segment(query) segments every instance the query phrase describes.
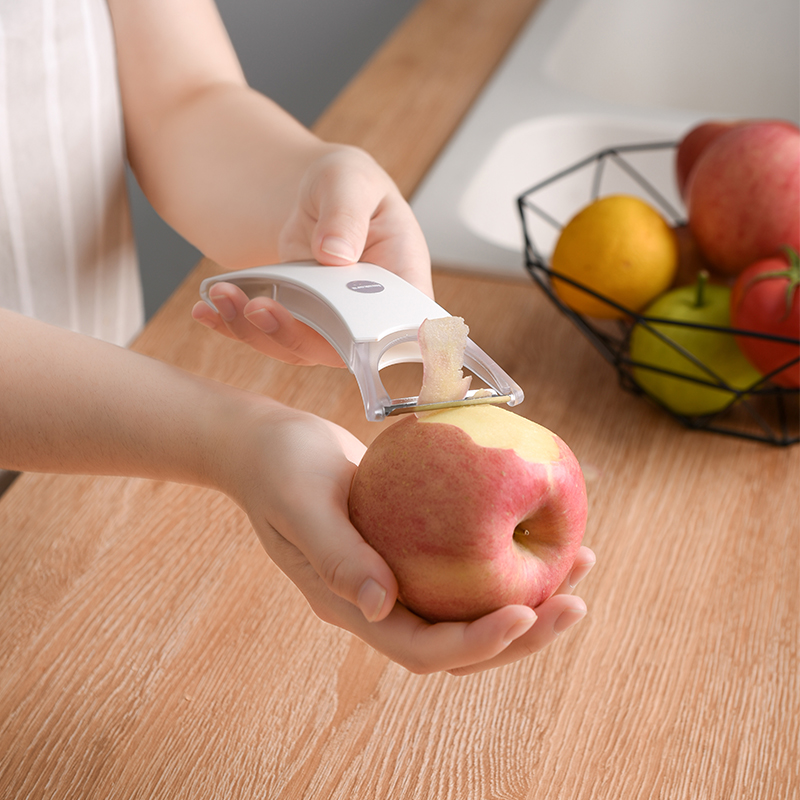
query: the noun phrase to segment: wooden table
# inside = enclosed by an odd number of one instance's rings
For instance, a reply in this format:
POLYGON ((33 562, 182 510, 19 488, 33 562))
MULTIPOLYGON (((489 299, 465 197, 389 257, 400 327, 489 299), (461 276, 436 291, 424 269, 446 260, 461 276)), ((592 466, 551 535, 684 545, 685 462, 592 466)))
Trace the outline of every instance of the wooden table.
MULTIPOLYGON (((0 799, 14 798, 263 798, 487 800, 491 798, 604 799, 651 798, 795 800, 799 795, 800 452, 682 428, 648 403, 618 390, 615 374, 532 286, 436 273, 438 301, 470 322, 473 337, 519 380, 527 395, 523 413, 558 431, 580 457, 589 478, 590 514, 586 537, 600 561, 581 589, 591 614, 544 653, 515 665, 466 678, 411 675, 348 634, 317 621, 298 593, 265 556, 241 512, 225 496, 192 487, 127 479, 23 475, 0 502, 0 799)), ((533 6, 535 0, 425 0, 319 121, 321 135, 367 146, 410 194, 533 6)), ((382 426, 365 422, 354 380, 339 370, 278 365, 197 326, 188 316, 200 279, 215 268, 203 261, 143 332, 135 349, 199 373, 258 391, 337 420, 369 442, 382 426)))

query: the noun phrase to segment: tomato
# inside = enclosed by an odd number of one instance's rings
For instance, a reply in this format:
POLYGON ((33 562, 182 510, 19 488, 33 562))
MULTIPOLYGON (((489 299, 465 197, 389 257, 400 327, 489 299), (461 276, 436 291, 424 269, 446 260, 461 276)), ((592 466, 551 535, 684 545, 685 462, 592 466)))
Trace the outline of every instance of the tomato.
POLYGON ((786 255, 761 260, 746 268, 737 278, 731 294, 731 324, 733 328, 794 339, 794 343, 787 343, 738 334, 736 341, 751 363, 774 383, 784 387, 800 388, 800 323, 800 259, 794 250, 786 247, 786 255), (781 367, 794 359, 794 364, 781 367))

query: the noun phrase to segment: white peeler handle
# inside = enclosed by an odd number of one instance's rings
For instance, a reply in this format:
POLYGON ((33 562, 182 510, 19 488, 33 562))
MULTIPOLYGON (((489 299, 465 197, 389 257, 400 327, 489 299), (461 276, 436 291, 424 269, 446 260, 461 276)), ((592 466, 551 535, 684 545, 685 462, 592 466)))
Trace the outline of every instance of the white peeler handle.
MULTIPOLYGON (((199 292, 204 301, 214 308, 208 292, 215 283, 224 282, 234 283, 250 297, 268 296, 280 303, 298 319, 318 332, 331 343, 357 380, 364 402, 367 419, 382 420, 394 405, 379 377, 379 370, 396 363, 422 360, 417 339, 419 327, 424 320, 449 316, 448 312, 423 293, 395 274, 373 264, 361 263, 340 267, 322 266, 315 262, 298 262, 258 267, 214 276, 203 281, 199 292)), ((512 397, 511 406, 522 401, 522 390, 478 347, 468 339, 464 364, 489 385, 512 397)))

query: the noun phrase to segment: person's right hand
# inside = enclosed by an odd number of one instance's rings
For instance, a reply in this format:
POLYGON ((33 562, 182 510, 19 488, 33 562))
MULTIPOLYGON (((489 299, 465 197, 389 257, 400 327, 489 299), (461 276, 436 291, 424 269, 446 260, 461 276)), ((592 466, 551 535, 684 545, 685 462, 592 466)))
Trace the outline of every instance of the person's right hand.
MULTIPOLYGON (((391 179, 368 154, 358 148, 327 145, 309 165, 301 180, 295 197, 289 199, 289 216, 280 234, 279 253, 282 261, 316 261, 325 266, 337 267, 361 261, 373 263, 399 275, 429 296, 433 294, 427 245, 412 211, 391 179)), ((293 364, 343 366, 340 357, 326 340, 270 298, 260 297, 251 300, 236 286, 222 282, 211 288, 210 297, 220 313, 199 301, 191 311, 195 320, 224 335, 242 342, 271 357, 293 364)))

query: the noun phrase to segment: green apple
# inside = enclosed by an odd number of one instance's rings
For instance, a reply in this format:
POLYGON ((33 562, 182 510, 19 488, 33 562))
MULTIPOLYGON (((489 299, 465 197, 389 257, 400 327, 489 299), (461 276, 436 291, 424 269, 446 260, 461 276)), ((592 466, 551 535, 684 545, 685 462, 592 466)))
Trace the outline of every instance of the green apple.
POLYGON ((717 330, 705 330, 697 325, 730 328, 730 287, 708 284, 706 274, 701 273, 696 284, 675 289, 663 295, 646 309, 643 316, 648 319, 670 320, 671 322, 639 322, 633 328, 630 339, 630 355, 635 382, 646 392, 674 413, 687 416, 702 416, 720 412, 738 399, 738 392, 747 392, 762 378, 743 355, 732 334, 717 330))

